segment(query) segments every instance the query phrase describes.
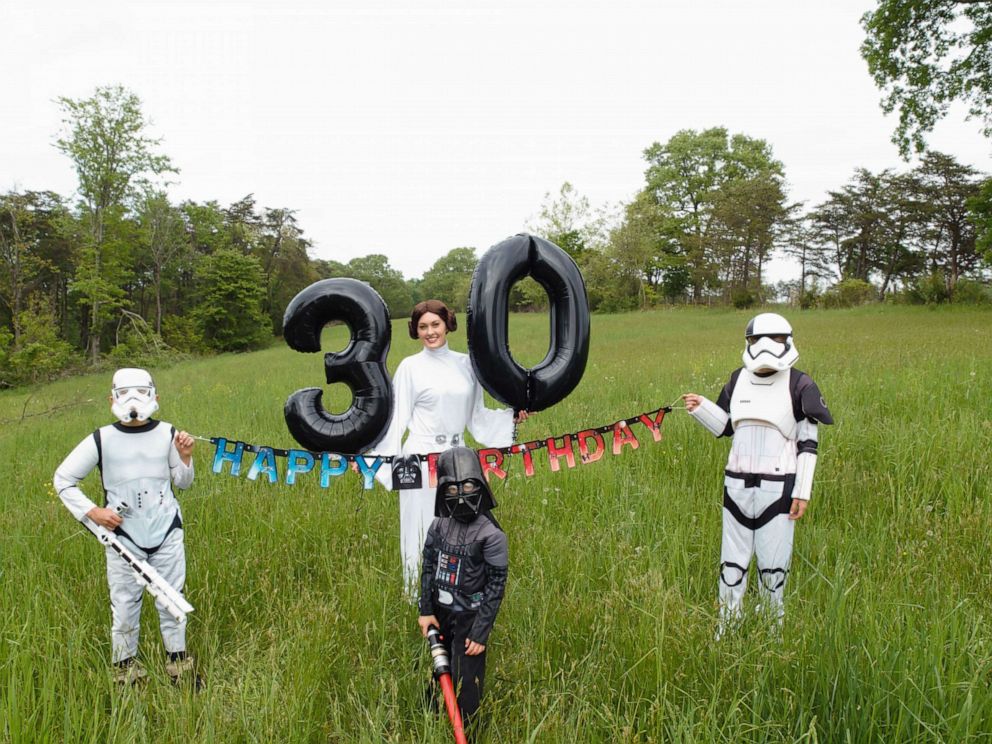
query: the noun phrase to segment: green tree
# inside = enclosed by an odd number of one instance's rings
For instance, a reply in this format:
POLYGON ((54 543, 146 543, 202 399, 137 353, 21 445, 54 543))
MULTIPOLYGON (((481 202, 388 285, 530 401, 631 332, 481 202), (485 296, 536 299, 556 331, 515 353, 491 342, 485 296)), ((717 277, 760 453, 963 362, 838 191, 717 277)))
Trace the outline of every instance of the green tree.
POLYGON ((271 337, 270 322, 262 307, 265 296, 264 275, 257 259, 231 249, 223 249, 200 260, 198 277, 199 299, 194 314, 202 338, 208 347, 218 351, 242 351, 258 347, 271 337))
POLYGON ((381 254, 372 254, 367 256, 352 259, 346 266, 346 276, 368 283, 381 295, 389 310, 390 317, 395 318, 402 317, 408 314, 412 306, 412 292, 399 271, 391 267, 386 256, 381 254))
POLYGON ((155 298, 155 332, 161 336, 163 315, 162 290, 165 272, 170 269, 179 257, 188 247, 188 238, 182 212, 170 204, 164 192, 154 192, 147 196, 140 205, 138 214, 140 242, 151 278, 151 282, 155 298))
POLYGON ((318 276, 308 257, 309 241, 304 238, 302 230, 297 223, 294 211, 282 208, 272 209, 266 208, 259 223, 259 232, 254 254, 259 258, 265 277, 266 297, 263 310, 270 316, 274 333, 281 333, 283 314, 288 303, 298 292, 316 280, 318 276))
POLYGON ((74 361, 73 347, 58 335, 54 316, 42 297, 32 296, 27 307, 16 320, 15 324, 20 330, 19 340, 14 343, 12 335, 0 326, 0 387, 28 384, 49 380, 57 375, 74 361))
POLYGON ((809 215, 814 240, 822 246, 822 254, 835 269, 837 278, 843 282, 853 279, 866 284, 875 276, 881 279, 880 292, 883 296, 896 281, 904 282, 918 273, 922 267, 922 239, 927 212, 920 199, 918 181, 911 176, 887 170, 875 174, 865 169, 858 169, 851 181, 838 191, 831 191, 827 200, 816 207, 809 215))
POLYGON ((14 344, 19 343, 21 332, 19 320, 29 304, 34 293, 43 293, 46 297, 45 306, 56 307, 67 286, 66 278, 71 270, 68 243, 64 238, 61 227, 67 214, 61 198, 53 192, 11 192, 0 196, 0 300, 12 329, 14 344), (56 288, 55 280, 61 278, 61 284, 56 288))
POLYGON ((785 225, 782 237, 782 253, 797 261, 800 266, 800 278, 797 286, 800 303, 808 291, 815 292, 817 281, 830 276, 826 248, 828 244, 823 241, 811 225, 811 219, 809 215, 794 216, 785 225))
POLYGON ((148 186, 148 178, 176 171, 167 156, 154 153, 161 140, 147 136, 147 122, 142 112, 140 98, 120 86, 97 87, 92 97, 77 100, 61 97, 57 99, 63 113, 63 130, 55 146, 72 160, 77 173, 83 210, 89 224, 88 239, 81 256, 82 276, 76 287, 82 300, 89 305, 89 348, 91 361, 95 363, 99 358, 101 333, 109 315, 108 310, 118 303, 122 292, 108 278, 107 264, 120 263, 120 257, 107 249, 106 232, 110 212, 120 211, 148 186))
POLYGON ((987 0, 879 0, 877 7, 863 16, 861 21, 866 34, 861 53, 876 84, 882 92, 882 108, 887 113, 898 111, 899 121, 893 139, 905 158, 913 150, 921 153, 925 148, 925 137, 946 114, 953 101, 963 101, 969 108, 970 114, 984 122, 983 133, 992 137, 992 3, 987 0))
POLYGON ((227 225, 227 215, 224 209, 215 201, 208 201, 201 204, 191 201, 186 201, 179 206, 183 214, 190 246, 195 253, 202 255, 207 255, 223 249, 230 249, 234 247, 227 225))
POLYGON ((225 223, 230 244, 236 249, 247 255, 256 253, 262 219, 256 212, 256 203, 253 194, 248 194, 240 200, 230 205, 225 211, 225 223))
POLYGON ((582 254, 596 241, 598 224, 593 216, 588 198, 578 193, 572 185, 567 181, 562 184, 557 195, 553 198, 550 192, 545 193, 544 200, 537 221, 528 225, 528 229, 533 233, 554 243, 564 250, 577 262, 582 254))
MULTIPOLYGON (((724 202, 729 199, 728 184, 751 180, 757 183, 774 184, 783 191, 784 170, 782 164, 773 157, 771 148, 765 141, 740 134, 730 135, 725 128, 715 127, 704 131, 684 130, 677 133, 664 144, 654 143, 643 153, 648 163, 646 174, 646 192, 660 210, 658 218, 663 226, 662 234, 677 244, 677 254, 684 258, 684 267, 689 273, 694 301, 700 300, 705 290, 719 285, 721 269, 726 272, 714 223, 716 206, 722 190, 724 202)), ((741 204, 743 211, 752 210, 754 205, 741 204)))
POLYGON ((884 195, 884 181, 893 175, 890 170, 877 175, 865 169, 858 169, 851 181, 840 190, 828 192, 828 199, 814 209, 811 216, 821 240, 831 244, 833 256, 832 263, 836 268, 837 279, 857 279, 867 282, 876 260, 876 248, 880 242, 878 236, 884 228, 886 203, 884 195))
POLYGON ((450 305, 455 310, 463 313, 466 309, 472 277, 478 262, 474 248, 462 247, 452 250, 437 260, 423 276, 418 291, 424 299, 440 299, 450 305))
POLYGON ((339 277, 348 277, 346 264, 331 260, 318 259, 313 261, 315 271, 319 279, 339 277))
POLYGON ((734 289, 752 290, 760 294, 763 268, 777 242, 780 233, 787 221, 789 210, 785 203, 785 195, 781 179, 770 173, 763 173, 754 177, 730 180, 713 195, 714 236, 721 269, 721 278, 724 285, 734 289))
POLYGON ((977 193, 969 199, 968 204, 970 219, 976 231, 976 249, 983 257, 987 263, 992 264, 992 179, 987 179, 982 184, 977 193))
POLYGON ((976 248, 976 234, 968 206, 980 192, 980 175, 974 168, 959 163, 951 156, 936 152, 928 152, 912 174, 919 192, 918 201, 923 206, 929 228, 927 232, 928 256, 931 271, 944 273, 947 292, 953 297, 955 286, 962 275, 974 269, 978 262, 979 254, 976 248))

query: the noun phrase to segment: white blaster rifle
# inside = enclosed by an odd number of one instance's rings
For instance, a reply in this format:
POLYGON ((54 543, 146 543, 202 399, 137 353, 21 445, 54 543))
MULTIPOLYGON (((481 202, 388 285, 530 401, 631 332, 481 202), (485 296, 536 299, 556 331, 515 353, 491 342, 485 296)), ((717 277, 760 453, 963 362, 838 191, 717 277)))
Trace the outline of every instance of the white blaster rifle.
MULTIPOLYGON (((146 589, 166 610, 177 622, 185 622, 186 614, 194 610, 193 606, 150 565, 145 561, 138 558, 125 546, 115 534, 84 516, 80 521, 105 545, 111 548, 125 561, 135 574, 136 581, 146 589)), ((116 510, 120 513, 126 512, 128 506, 123 504, 116 510)))

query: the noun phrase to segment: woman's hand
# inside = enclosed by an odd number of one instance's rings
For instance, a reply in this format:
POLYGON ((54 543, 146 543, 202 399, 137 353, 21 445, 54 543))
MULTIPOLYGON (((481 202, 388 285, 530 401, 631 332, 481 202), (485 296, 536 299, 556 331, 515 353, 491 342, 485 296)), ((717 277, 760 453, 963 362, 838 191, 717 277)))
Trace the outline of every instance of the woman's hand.
POLYGON ((686 409, 690 413, 696 409, 702 402, 702 397, 697 394, 689 393, 684 393, 681 397, 685 403, 686 409))
POLYGON ((516 411, 516 415, 514 416, 513 423, 517 424, 521 423, 529 418, 530 413, 525 410, 516 411))
POLYGON ((465 656, 475 656, 479 655, 485 651, 486 647, 484 644, 480 644, 466 637, 465 642, 465 656))

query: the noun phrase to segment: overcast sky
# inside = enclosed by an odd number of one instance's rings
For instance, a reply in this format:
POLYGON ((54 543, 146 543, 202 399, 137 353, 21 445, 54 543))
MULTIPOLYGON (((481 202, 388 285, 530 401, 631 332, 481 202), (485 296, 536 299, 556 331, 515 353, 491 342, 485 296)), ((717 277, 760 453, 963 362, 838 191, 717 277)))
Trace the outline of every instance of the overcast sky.
MULTIPOLYGON (((848 181, 856 167, 906 169, 890 140, 893 123, 879 111, 879 95, 859 54, 861 14, 875 5, 871 0, 685 0, 681 2, 500 0, 436 2, 383 0, 246 2, 0 0, 0 189, 51 189, 69 196, 77 185, 69 160, 52 146, 62 118, 55 97, 87 98, 100 85, 120 83, 138 94, 166 153, 182 171, 169 191, 173 199, 217 200, 224 206, 252 192, 261 206, 293 208, 318 257, 339 260, 383 252, 407 278, 421 275, 436 259, 458 245, 487 248, 535 219, 545 196, 567 180, 596 206, 630 199, 643 184, 643 149, 682 130, 719 126, 768 141, 785 168, 792 199, 816 203, 848 181)), ((930 140, 933 146, 987 173, 992 145, 958 109, 930 140)), ((788 279, 790 266, 780 262, 770 275, 788 279)))

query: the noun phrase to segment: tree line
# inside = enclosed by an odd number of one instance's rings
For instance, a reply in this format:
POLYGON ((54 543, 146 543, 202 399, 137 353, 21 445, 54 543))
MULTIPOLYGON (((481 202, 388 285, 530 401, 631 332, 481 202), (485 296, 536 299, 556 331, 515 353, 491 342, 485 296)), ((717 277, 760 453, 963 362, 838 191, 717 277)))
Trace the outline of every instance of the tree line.
MULTIPOLYGON (((0 196, 0 387, 42 380, 74 365, 137 363, 177 352, 236 351, 257 348, 279 334, 284 307, 299 290, 322 277, 349 276, 368 282, 382 295, 394 317, 405 315, 417 300, 438 296, 463 311, 478 257, 474 247, 455 247, 419 278, 407 279, 378 253, 344 263, 311 257, 312 244, 291 208, 260 206, 251 194, 233 203, 169 201, 167 181, 179 171, 149 133, 138 96, 120 86, 107 86, 85 99, 58 99, 64 122, 54 144, 73 164, 80 184, 73 198, 50 191, 12 190, 0 196)), ((645 182, 629 203, 596 209, 568 183, 547 197, 527 229, 560 245, 582 267, 593 311, 617 312, 675 303, 752 305, 783 298, 802 304, 842 304, 897 295, 929 301, 986 297, 978 281, 992 257, 992 180, 944 154, 927 152, 917 167, 905 172, 857 170, 849 182, 812 207, 788 202, 784 167, 766 141, 718 128, 684 131, 645 149, 645 182), (765 274, 769 260, 778 253, 794 257, 800 267, 798 280, 769 287, 765 274)), ((517 310, 542 309, 548 300, 538 284, 526 279, 514 288, 511 303, 517 310)))

